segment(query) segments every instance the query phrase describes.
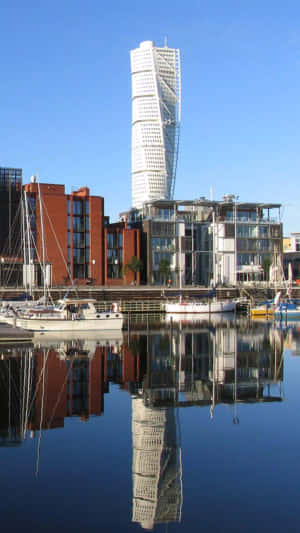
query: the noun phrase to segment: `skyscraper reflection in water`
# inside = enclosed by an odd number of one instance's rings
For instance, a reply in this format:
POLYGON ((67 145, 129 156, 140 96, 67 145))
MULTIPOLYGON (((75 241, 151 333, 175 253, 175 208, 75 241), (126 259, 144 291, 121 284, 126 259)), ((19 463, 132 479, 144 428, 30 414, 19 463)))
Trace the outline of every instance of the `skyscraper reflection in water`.
POLYGON ((132 467, 133 481, 133 498, 132 521, 137 522, 145 529, 152 529, 156 524, 180 521, 181 514, 182 491, 181 476, 181 456, 174 408, 153 407, 146 405, 142 398, 134 397, 132 401, 132 429, 133 451, 132 467))

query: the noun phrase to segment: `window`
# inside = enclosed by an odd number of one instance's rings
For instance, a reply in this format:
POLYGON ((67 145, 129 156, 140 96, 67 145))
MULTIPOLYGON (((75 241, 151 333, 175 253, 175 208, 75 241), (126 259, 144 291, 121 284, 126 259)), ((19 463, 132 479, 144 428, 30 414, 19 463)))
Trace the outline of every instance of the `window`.
POLYGON ((80 200, 74 200, 73 203, 73 215, 82 215, 83 213, 83 202, 80 200))
POLYGON ((84 238, 84 234, 78 233, 73 233, 73 247, 76 248, 80 248, 85 246, 84 238))
POLYGON ((248 237, 253 238, 257 237, 257 226, 255 225, 238 225, 237 228, 237 237, 248 237))
POLYGON ((269 226, 265 225, 263 226, 259 226, 259 237, 263 237, 268 238, 269 236, 269 226))

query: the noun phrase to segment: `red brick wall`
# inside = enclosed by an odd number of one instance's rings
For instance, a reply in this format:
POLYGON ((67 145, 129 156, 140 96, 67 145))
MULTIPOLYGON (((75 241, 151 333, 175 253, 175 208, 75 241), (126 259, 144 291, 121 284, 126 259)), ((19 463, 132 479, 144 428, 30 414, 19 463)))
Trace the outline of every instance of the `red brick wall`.
MULTIPOLYGON (((52 284, 57 285, 64 284, 68 278, 67 263, 67 254, 68 246, 67 239, 68 235, 67 220, 67 201, 69 197, 72 203, 72 198, 89 199, 90 207, 90 265, 91 277, 95 278, 94 283, 101 285, 104 283, 103 254, 103 231, 104 209, 104 201, 103 197, 90 196, 88 188, 84 187, 74 192, 69 196, 65 194, 65 189, 64 185, 45 184, 40 184, 40 188, 43 206, 44 229, 46 261, 52 264, 52 284), (95 264, 91 264, 94 258, 95 264)), ((25 190, 35 196, 36 201, 37 248, 40 261, 42 261, 42 238, 40 211, 40 207, 37 183, 30 183, 24 186, 25 190)), ((78 283, 85 284, 86 280, 81 278, 78 283)), ((72 262, 72 238, 71 240, 71 264, 72 262)))
POLYGON ((104 271, 103 264, 104 260, 103 255, 104 248, 103 243, 103 236, 104 200, 102 197, 91 196, 90 199, 90 257, 92 273, 91 271, 91 277, 95 279, 95 284, 99 285, 103 285, 104 281, 104 271), (92 262, 93 258, 95 260, 95 264, 93 267, 92 262))
MULTIPOLYGON (((104 235, 104 261, 105 265, 104 270, 104 284, 112 286, 129 285, 134 282, 135 277, 133 272, 129 271, 125 274, 125 266, 131 261, 133 256, 136 256, 139 260, 141 256, 140 237, 140 230, 136 229, 130 229, 123 227, 123 223, 118 226, 110 227, 105 228, 104 235), (108 277, 107 260, 107 236, 108 232, 113 233, 115 232, 123 234, 123 277, 117 279, 108 277)), ((140 273, 137 273, 136 280, 138 286, 140 283, 140 273)))

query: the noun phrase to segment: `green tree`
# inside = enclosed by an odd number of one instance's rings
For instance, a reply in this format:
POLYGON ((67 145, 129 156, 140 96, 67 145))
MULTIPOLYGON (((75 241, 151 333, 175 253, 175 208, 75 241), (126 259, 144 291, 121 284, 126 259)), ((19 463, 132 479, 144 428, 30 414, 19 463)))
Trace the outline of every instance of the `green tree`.
POLYGON ((131 259, 131 261, 126 264, 124 269, 124 273, 127 274, 128 272, 132 272, 134 275, 134 280, 136 283, 136 279, 137 273, 141 271, 143 267, 143 265, 142 261, 135 256, 134 255, 131 259))
POLYGON ((165 284, 167 284, 167 279, 169 278, 170 274, 170 262, 166 259, 161 259, 159 262, 159 267, 158 269, 163 278, 165 284))

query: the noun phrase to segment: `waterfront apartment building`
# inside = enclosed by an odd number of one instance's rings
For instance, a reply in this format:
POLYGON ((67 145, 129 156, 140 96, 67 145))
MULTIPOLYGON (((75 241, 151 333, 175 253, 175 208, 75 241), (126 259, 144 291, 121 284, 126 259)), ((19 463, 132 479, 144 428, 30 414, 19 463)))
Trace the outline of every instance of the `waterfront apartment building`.
POLYGON ((142 258, 145 264, 146 282, 153 284, 166 284, 166 277, 171 280, 173 286, 198 285, 237 285, 238 283, 261 282, 269 279, 269 269, 272 264, 273 281, 279 281, 282 274, 282 224, 280 220, 280 204, 238 202, 234 196, 227 195, 220 201, 211 201, 204 198, 191 201, 156 201, 145 204, 141 210, 133 210, 122 215, 123 220, 128 219, 133 227, 140 227, 142 231, 141 240, 142 258))
POLYGON ((152 41, 144 41, 137 49, 130 51, 131 63, 132 87, 132 207, 141 208, 143 203, 158 199, 173 199, 178 151, 179 130, 181 115, 181 88, 180 55, 179 50, 166 47, 156 47, 152 41))
POLYGON ((134 257, 139 261, 141 260, 140 229, 129 229, 125 223, 119 222, 117 223, 109 224, 105 227, 104 234, 104 284, 111 286, 140 284, 142 265, 140 269, 134 268, 137 264, 133 265, 134 257))
MULTIPOLYGON (((30 223, 31 247, 29 262, 37 265, 44 262, 49 265, 47 276, 47 283, 53 285, 70 284, 72 279, 78 284, 94 283, 103 284, 103 254, 104 244, 103 240, 104 226, 104 198, 90 195, 88 187, 82 187, 70 194, 66 194, 64 185, 37 183, 33 176, 31 182, 23 187, 26 194, 27 212, 30 223)), ((36 265, 33 277, 36 285, 41 285, 40 272, 36 265)))
POLYGON ((22 169, 2 167, 0 167, 0 254, 1 258, 0 269, 0 284, 16 284, 22 280, 22 265, 21 263, 22 249, 21 229, 22 225, 21 207, 22 185, 22 169), (11 262, 7 259, 14 258, 15 269, 11 269, 11 262))

